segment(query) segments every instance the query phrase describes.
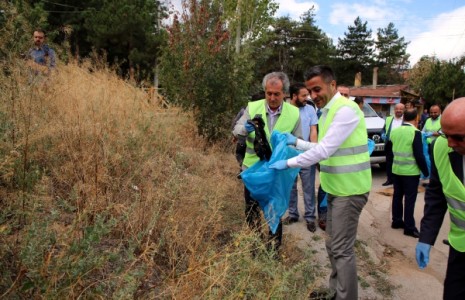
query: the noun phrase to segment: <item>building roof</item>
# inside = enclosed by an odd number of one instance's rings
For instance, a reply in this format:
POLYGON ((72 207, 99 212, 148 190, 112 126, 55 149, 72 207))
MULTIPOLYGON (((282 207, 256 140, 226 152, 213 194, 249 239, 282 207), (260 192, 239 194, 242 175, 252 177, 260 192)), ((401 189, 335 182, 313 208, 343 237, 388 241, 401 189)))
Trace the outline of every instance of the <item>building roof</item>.
POLYGON ((413 96, 417 96, 411 92, 408 85, 404 84, 402 85, 379 85, 375 88, 371 85, 367 86, 353 87, 350 88, 350 96, 374 97, 378 97, 395 98, 402 97, 405 92, 413 96))

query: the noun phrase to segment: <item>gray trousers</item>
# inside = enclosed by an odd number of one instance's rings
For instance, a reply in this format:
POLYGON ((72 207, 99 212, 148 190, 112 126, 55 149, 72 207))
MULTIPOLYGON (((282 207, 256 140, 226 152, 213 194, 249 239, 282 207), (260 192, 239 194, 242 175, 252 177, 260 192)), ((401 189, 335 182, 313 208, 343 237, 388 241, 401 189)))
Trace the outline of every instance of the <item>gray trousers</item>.
POLYGON ((354 245, 356 238, 358 224, 360 215, 363 208, 367 202, 369 193, 350 196, 335 196, 328 193, 328 207, 326 229, 327 236, 326 241, 327 252, 332 266, 332 271, 329 281, 329 286, 331 290, 336 292, 336 299, 343 299, 354 300, 358 299, 358 285, 356 263, 356 259, 354 249, 354 245))

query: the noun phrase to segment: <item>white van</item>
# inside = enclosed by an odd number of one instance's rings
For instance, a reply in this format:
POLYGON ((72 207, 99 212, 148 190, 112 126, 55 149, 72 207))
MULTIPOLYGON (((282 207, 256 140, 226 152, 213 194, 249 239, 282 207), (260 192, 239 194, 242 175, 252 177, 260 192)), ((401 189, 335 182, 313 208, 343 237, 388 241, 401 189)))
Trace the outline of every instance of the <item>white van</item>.
POLYGON ((381 168, 385 168, 386 158, 384 149, 385 143, 381 136, 382 134, 385 123, 385 120, 379 116, 369 104, 364 103, 363 110, 364 115, 368 134, 368 138, 372 139, 375 143, 375 148, 370 158, 370 162, 373 164, 379 164, 381 168))

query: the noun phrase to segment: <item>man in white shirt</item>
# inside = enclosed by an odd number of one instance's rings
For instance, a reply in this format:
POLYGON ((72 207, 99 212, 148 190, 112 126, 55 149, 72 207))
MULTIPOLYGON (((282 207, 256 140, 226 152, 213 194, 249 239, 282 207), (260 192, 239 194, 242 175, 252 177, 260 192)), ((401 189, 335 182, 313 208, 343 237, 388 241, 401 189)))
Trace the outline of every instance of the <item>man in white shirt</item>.
POLYGON ((372 182, 370 161, 367 143, 368 139, 364 116, 357 104, 343 97, 336 89, 336 82, 334 74, 331 68, 327 66, 316 66, 309 69, 305 74, 305 84, 316 106, 322 109, 322 113, 319 123, 318 144, 312 143, 297 139, 288 133, 288 144, 295 145, 300 149, 307 151, 291 159, 276 162, 269 167, 280 170, 292 167, 307 167, 320 162, 320 180, 324 190, 328 193, 328 207, 326 229, 326 246, 332 269, 329 281, 330 292, 335 295, 335 299, 358 299, 358 284, 354 246, 360 214, 367 201, 372 182))
POLYGON ((392 130, 401 126, 403 121, 403 116, 405 109, 405 105, 401 103, 395 104, 394 116, 390 116, 386 118, 385 126, 383 132, 385 136, 384 140, 385 140, 386 169, 387 180, 381 185, 385 186, 392 185, 393 181, 392 169, 393 159, 392 144, 388 143, 390 140, 390 134, 392 130))

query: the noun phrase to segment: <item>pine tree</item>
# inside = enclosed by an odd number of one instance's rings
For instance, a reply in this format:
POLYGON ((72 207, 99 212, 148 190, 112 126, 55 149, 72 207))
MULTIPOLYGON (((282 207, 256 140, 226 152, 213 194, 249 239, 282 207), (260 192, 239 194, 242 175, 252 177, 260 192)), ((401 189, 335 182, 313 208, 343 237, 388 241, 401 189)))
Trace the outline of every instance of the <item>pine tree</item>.
POLYGON ((389 23, 387 27, 378 29, 377 35, 376 48, 378 53, 377 56, 377 65, 380 69, 379 74, 379 81, 387 84, 392 83, 398 83, 402 81, 401 72, 409 68, 409 55, 406 51, 407 46, 409 43, 405 41, 404 37, 399 37, 398 32, 393 23, 389 23))

